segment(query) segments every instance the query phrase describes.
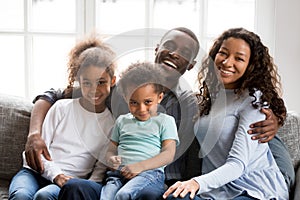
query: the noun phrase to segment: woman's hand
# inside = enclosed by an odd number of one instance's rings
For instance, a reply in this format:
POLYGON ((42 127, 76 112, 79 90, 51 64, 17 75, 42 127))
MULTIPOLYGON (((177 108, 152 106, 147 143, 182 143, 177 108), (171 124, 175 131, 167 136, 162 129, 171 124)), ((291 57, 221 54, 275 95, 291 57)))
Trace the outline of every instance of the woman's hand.
POLYGON ((187 181, 181 182, 179 181, 174 184, 168 188, 168 190, 163 194, 163 198, 165 199, 172 193, 173 193, 173 197, 178 198, 176 197, 181 197, 181 198, 185 197, 189 192, 190 194, 190 198, 192 199, 195 197, 196 193, 200 188, 199 184, 194 180, 192 179, 187 181))
POLYGON ((248 130, 248 134, 258 134, 254 136, 252 136, 253 141, 254 140, 258 140, 261 143, 269 142, 270 140, 274 138, 279 128, 278 120, 276 116, 271 109, 264 108, 260 111, 266 115, 266 119, 262 121, 257 122, 250 125, 251 130, 248 130))

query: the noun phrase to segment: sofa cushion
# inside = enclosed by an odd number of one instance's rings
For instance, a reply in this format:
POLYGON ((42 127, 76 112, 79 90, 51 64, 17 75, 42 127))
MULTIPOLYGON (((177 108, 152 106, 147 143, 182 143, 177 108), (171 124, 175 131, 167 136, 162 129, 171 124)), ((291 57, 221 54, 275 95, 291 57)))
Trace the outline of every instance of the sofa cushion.
POLYGON ((6 200, 8 199, 8 195, 9 181, 5 180, 2 180, 1 178, 0 191, 0 200, 6 200))
POLYGON ((300 117, 298 113, 294 112, 288 112, 286 121, 285 122, 284 126, 280 128, 277 134, 280 137, 287 147, 291 156, 295 169, 299 168, 300 162, 300 117))
POLYGON ((30 115, 32 107, 32 103, 24 98, 10 95, 0 94, 0 160, 1 158, 0 167, 0 179, 10 180, 15 173, 21 168, 22 163, 22 159, 21 155, 26 141, 29 129, 30 115))

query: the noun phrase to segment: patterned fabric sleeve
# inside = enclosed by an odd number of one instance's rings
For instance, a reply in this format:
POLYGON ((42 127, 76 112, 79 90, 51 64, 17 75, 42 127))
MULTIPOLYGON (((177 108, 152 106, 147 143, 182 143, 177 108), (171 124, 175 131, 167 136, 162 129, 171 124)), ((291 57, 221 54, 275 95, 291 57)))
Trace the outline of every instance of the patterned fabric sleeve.
POLYGON ((34 98, 33 102, 34 104, 37 100, 42 99, 47 101, 52 104, 53 104, 58 100, 63 98, 63 91, 60 89, 56 90, 52 88, 51 89, 46 91, 42 94, 39 95, 34 98))

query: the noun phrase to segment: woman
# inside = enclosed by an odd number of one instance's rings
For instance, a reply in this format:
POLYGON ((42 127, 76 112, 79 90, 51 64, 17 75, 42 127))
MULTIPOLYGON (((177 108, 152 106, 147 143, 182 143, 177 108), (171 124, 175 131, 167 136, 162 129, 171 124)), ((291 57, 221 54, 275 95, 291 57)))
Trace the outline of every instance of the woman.
POLYGON ((267 48, 262 43, 259 36, 242 28, 236 28, 225 31, 214 43, 209 53, 209 57, 204 60, 202 68, 198 76, 200 87, 199 101, 200 117, 195 126, 195 132, 201 145, 201 153, 203 154, 202 175, 183 182, 177 182, 168 189, 162 197, 172 199, 192 198, 199 199, 288 199, 288 188, 269 148, 268 144, 262 144, 252 141, 247 132, 247 127, 253 122, 264 118, 263 114, 259 112, 260 108, 267 106, 271 108, 282 124, 286 115, 286 109, 283 101, 279 95, 279 75, 267 48), (221 98, 223 92, 226 99, 221 98))

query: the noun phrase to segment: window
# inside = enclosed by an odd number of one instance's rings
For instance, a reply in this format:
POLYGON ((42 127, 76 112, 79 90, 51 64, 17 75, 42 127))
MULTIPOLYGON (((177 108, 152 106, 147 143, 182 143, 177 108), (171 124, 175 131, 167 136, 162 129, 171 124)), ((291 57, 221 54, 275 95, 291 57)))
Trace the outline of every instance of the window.
MULTIPOLYGON (((192 30, 198 37, 202 49, 202 53, 207 52, 212 43, 213 39, 223 31, 229 28, 236 27, 244 27, 250 30, 254 31, 255 27, 255 0, 162 0, 147 0, 143 1, 139 0, 97 0, 96 5, 96 26, 99 31, 111 37, 108 41, 117 45, 114 47, 121 46, 128 47, 123 49, 119 58, 119 70, 121 71, 131 62, 138 60, 154 60, 154 48, 163 34, 168 30, 175 27, 183 26, 192 30), (124 50, 128 49, 128 52, 123 52, 124 50), (118 42, 113 41, 118 39, 118 42)), ((196 88, 196 81, 189 80, 196 80, 199 65, 192 70, 185 73, 184 77, 188 82, 192 88, 196 88)), ((199 57, 198 63, 202 62, 199 57)))
MULTIPOLYGON (((224 30, 230 27, 243 26, 250 30, 256 30, 257 17, 256 12, 259 0, 136 0, 0 0, 0 49, 2 64, 0 71, 2 77, 0 81, 0 92, 22 96, 32 99, 38 94, 50 88, 64 88, 67 84, 67 70, 66 66, 69 52, 78 38, 94 29, 106 36, 107 40, 117 53, 120 71, 130 64, 138 60, 154 60, 154 50, 161 37, 168 29, 180 26, 184 26, 194 31, 200 40, 202 53, 207 52, 212 40, 224 30)), ((185 74, 188 80, 194 80, 197 73, 195 69, 185 74)))
POLYGON ((68 52, 74 44, 78 32, 76 23, 76 1, 70 0, 0 0, 0 49, 2 64, 0 71, 2 77, 0 81, 0 89, 1 93, 11 94, 31 98, 51 87, 60 88, 66 86, 67 73, 66 66, 68 52))

